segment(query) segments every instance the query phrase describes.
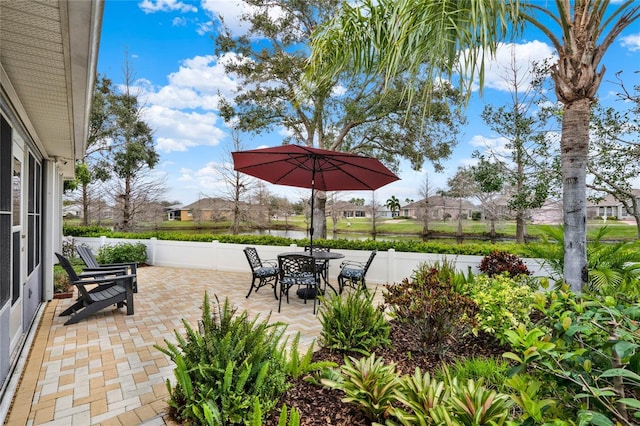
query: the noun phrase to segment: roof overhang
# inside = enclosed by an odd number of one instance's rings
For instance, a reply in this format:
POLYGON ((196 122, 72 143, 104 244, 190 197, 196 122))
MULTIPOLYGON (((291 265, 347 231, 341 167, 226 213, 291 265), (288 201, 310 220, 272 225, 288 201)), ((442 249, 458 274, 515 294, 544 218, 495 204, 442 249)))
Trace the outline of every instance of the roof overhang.
POLYGON ((31 139, 47 159, 61 159, 60 164, 65 177, 73 177, 75 160, 82 158, 86 150, 91 104, 95 79, 104 4, 104 0, 0 0, 0 81, 5 97, 31 139))

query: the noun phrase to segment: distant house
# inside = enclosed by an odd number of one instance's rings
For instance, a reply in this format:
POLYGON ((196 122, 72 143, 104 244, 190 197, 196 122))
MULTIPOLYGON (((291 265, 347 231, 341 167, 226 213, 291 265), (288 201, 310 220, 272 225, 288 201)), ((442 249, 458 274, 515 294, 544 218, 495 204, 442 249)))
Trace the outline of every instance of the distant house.
POLYGON ((73 203, 75 204, 64 205, 62 209, 63 216, 67 218, 80 218, 83 212, 82 206, 79 204, 73 203))
POLYGON ((438 195, 430 197, 408 204, 400 208, 400 215, 416 219, 422 218, 425 211, 429 213, 429 218, 435 220, 443 220, 449 218, 457 219, 460 212, 464 218, 471 218, 473 211, 477 210, 477 206, 467 200, 462 199, 462 207, 460 211, 460 201, 456 198, 438 195))
POLYGON ((537 224, 561 224, 563 221, 563 204, 562 199, 547 199, 541 207, 536 209, 531 209, 530 216, 532 223, 537 224))
POLYGON ((363 206, 357 205, 353 203, 343 201, 339 201, 331 205, 327 205, 326 210, 327 215, 331 216, 335 210, 340 218, 362 218, 371 217, 371 208, 368 206, 363 206))
MULTIPOLYGON (((215 197, 207 197, 185 206, 180 209, 181 220, 218 221, 227 220, 231 220, 233 216, 234 202, 215 197)), ((258 206, 254 206, 250 208, 249 204, 242 202, 239 203, 242 210, 255 212, 258 206)))
POLYGON ((189 221, 193 220, 193 217, 191 211, 182 207, 181 205, 172 205, 174 206, 169 206, 165 208, 165 212, 167 217, 167 220, 172 221, 189 221))
MULTIPOLYGON (((619 220, 633 219, 631 212, 627 211, 623 204, 610 195, 606 195, 601 201, 595 202, 587 201, 587 218, 592 219, 599 217, 604 218, 604 217, 621 219, 619 220)), ((640 204, 640 189, 633 189, 632 193, 640 204)))

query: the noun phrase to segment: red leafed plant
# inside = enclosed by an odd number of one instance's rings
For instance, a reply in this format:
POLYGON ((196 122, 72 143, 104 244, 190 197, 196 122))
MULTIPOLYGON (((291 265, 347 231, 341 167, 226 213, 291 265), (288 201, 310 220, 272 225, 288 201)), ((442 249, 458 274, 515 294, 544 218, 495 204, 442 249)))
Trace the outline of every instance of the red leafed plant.
POLYGON ((531 275, 531 273, 520 257, 514 254, 496 250, 483 258, 479 267, 480 271, 490 277, 508 272, 510 276, 514 277, 518 275, 531 275))

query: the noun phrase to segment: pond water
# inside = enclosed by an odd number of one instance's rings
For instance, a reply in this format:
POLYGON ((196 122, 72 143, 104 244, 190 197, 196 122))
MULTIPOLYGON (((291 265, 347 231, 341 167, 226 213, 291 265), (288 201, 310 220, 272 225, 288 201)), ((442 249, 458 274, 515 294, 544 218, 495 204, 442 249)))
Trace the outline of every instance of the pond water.
MULTIPOLYGON (((335 234, 329 233, 327 237, 328 240, 336 239, 359 240, 361 241, 369 239, 374 239, 378 241, 419 241, 436 240, 445 243, 456 243, 455 238, 437 238, 423 239, 421 236, 408 234, 407 235, 391 234, 383 234, 379 233, 373 238, 372 234, 360 233, 341 233, 335 234)), ((290 238, 296 240, 310 237, 307 232, 298 230, 288 230, 264 229, 262 230, 256 230, 241 232, 239 233, 243 235, 270 235, 280 237, 290 238)), ((195 229, 181 229, 179 232, 201 234, 212 234, 216 235, 229 233, 225 230, 203 229, 199 230, 195 229)), ((478 240, 474 240, 464 239, 466 243, 478 242, 478 240)))

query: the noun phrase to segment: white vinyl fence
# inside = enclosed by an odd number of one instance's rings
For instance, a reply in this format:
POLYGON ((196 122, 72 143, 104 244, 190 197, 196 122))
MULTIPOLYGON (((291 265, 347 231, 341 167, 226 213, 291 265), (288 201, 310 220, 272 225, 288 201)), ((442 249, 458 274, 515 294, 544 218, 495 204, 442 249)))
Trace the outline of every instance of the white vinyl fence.
MULTIPOLYGON (((154 238, 141 240, 133 239, 124 239, 73 237, 76 245, 81 244, 91 247, 95 254, 102 245, 114 245, 118 243, 144 243, 147 247, 147 263, 151 265, 185 268, 208 269, 235 272, 249 272, 249 266, 243 250, 247 245, 222 243, 217 241, 207 242, 194 242, 159 240, 154 238)), ((378 284, 396 283, 407 277, 423 262, 431 263, 444 260, 455 262, 456 269, 466 273, 470 268, 473 273, 477 273, 482 256, 433 254, 421 253, 399 252, 392 249, 388 251, 379 251, 373 261, 367 274, 367 281, 378 284)), ((345 258, 331 261, 329 276, 335 279, 339 273, 341 260, 348 260, 364 262, 369 258, 370 251, 333 249, 331 250, 344 254, 345 258)), ((261 259, 276 260, 279 253, 304 250, 293 243, 290 247, 255 245, 261 259)), ((537 259, 522 259, 534 276, 548 276, 548 273, 537 259)))

